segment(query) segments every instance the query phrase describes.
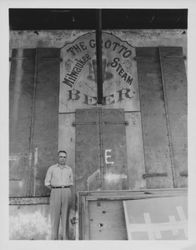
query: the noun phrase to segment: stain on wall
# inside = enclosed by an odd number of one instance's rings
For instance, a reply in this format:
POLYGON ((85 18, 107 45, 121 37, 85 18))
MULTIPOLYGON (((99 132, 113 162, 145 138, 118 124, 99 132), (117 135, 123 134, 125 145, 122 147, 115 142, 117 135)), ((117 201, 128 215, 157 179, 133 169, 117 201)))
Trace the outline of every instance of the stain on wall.
MULTIPOLYGON (((33 204, 25 205, 23 204, 17 205, 16 204, 9 207, 9 240, 51 240, 51 232, 50 213, 50 209, 48 204, 33 204)), ((74 240, 75 238, 76 224, 72 224, 73 217, 75 217, 75 213, 71 208, 69 219, 69 240, 74 240)), ((59 239, 62 239, 62 229, 60 224, 59 233, 59 239)))

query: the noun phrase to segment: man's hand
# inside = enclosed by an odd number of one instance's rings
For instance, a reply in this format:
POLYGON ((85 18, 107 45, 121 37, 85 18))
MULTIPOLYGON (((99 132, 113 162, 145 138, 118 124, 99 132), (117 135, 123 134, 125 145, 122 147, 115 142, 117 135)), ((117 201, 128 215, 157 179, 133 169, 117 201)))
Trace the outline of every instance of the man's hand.
POLYGON ((52 188, 52 186, 50 185, 45 186, 51 190, 52 188))

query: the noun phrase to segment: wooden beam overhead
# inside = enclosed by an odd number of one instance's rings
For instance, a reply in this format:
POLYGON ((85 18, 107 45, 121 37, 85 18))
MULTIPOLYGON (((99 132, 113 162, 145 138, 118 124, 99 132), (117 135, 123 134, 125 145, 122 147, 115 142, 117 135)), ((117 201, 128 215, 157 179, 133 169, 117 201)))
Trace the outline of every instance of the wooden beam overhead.
MULTIPOLYGON (((9 24, 11 30, 44 30, 51 29, 49 30, 74 29, 96 29, 96 15, 97 9, 15 9, 11 8, 13 9, 9 9, 9 24)), ((187 29, 187 25, 188 9, 102 9, 102 29, 187 29)))

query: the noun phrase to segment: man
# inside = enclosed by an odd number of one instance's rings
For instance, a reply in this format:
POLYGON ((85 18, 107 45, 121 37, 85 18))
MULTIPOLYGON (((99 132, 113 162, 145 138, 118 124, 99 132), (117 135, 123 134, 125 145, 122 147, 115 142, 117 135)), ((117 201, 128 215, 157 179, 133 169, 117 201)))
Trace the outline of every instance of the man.
POLYGON ((67 230, 68 222, 69 207, 71 200, 71 188, 73 185, 73 175, 72 170, 67 164, 66 166, 67 155, 66 151, 60 150, 58 153, 58 163, 49 167, 47 171, 47 172, 45 180, 45 186, 47 186, 50 190, 51 188, 50 201, 50 211, 51 219, 52 233, 51 238, 52 240, 56 240, 58 239, 58 235, 60 220, 61 219, 63 238, 65 241, 67 238, 67 234, 68 234, 67 230))

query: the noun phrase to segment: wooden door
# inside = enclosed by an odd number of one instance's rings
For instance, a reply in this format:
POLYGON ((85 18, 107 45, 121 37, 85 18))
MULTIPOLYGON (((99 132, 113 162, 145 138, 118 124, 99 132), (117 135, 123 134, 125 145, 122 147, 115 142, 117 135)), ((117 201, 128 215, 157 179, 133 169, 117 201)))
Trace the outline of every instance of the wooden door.
POLYGON ((93 190, 99 190, 126 189, 128 185, 127 164, 125 129, 124 113, 123 110, 117 109, 106 109, 96 108, 94 109, 86 109, 76 110, 76 167, 75 171, 76 179, 76 191, 93 190))

